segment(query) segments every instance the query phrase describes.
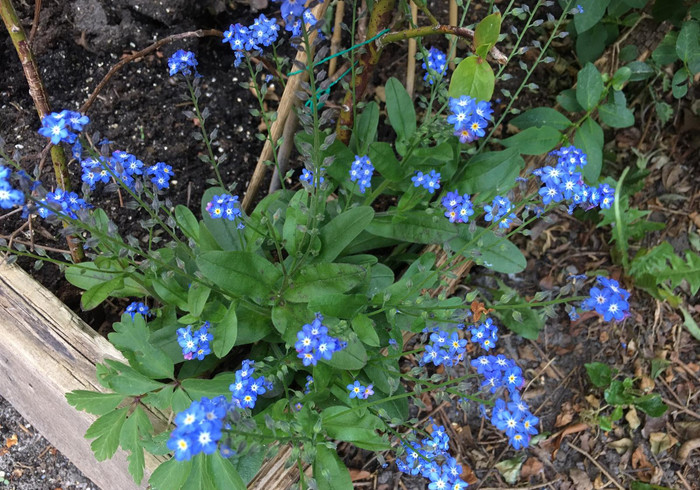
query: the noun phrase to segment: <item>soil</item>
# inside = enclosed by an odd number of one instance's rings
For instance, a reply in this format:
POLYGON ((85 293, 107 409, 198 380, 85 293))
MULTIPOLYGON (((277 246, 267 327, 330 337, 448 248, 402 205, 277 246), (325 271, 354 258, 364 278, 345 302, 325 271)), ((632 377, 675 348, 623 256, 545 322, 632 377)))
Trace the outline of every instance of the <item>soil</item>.
MULTIPOLYGON (((519 484, 561 489, 601 488, 609 480, 605 473, 626 482, 637 479, 674 488, 694 488, 700 480, 700 457, 697 450, 685 462, 678 459, 678 446, 652 454, 651 434, 669 435, 682 442, 698 437, 699 349, 685 328, 678 311, 638 290, 633 292, 630 318, 621 324, 607 324, 587 315, 573 324, 561 309, 555 312, 537 341, 528 341, 501 328, 500 347, 506 355, 517 359, 530 384, 525 396, 549 438, 526 452, 513 452, 503 435, 482 423, 475 406, 465 413, 425 397, 426 408, 414 412, 419 419, 432 416, 449 429, 454 453, 466 468, 464 477, 475 487, 506 487, 503 476, 492 467, 497 461, 526 455, 519 484), (675 405, 658 420, 639 414, 640 427, 633 431, 623 420, 610 432, 602 432, 589 417, 593 405, 603 394, 592 389, 582 364, 597 361, 617 367, 621 375, 641 379, 649 374, 649 361, 663 355, 673 363, 654 383, 653 390, 675 405), (622 441, 628 449, 620 454, 609 445, 622 441)), ((221 168, 225 180, 244 190, 262 146, 255 133, 260 121, 249 114, 257 102, 239 83, 248 79, 243 69, 233 68, 231 50, 214 37, 174 43, 136 63, 129 63, 110 81, 90 111, 90 131, 98 131, 120 148, 138 156, 146 163, 164 161, 173 166, 176 176, 168 195, 174 203, 196 204, 213 173, 197 159, 204 149, 189 134, 198 128, 181 113, 183 89, 167 77, 166 59, 179 48, 196 51, 203 85, 203 104, 211 110, 207 129, 221 128, 215 150, 231 156, 221 168)), ((226 29, 231 22, 246 21, 256 15, 248 6, 217 0, 160 0, 157 7, 135 0, 43 1, 41 20, 33 46, 53 110, 78 108, 120 55, 128 54, 170 34, 206 28, 226 29)), ((636 150, 650 156, 650 171, 646 187, 634 204, 655 212, 654 220, 668 223, 667 230, 646 236, 643 244, 647 247, 669 240, 679 253, 689 248, 689 235, 697 232, 697 223, 688 218, 697 208, 700 185, 698 171, 697 109, 692 110, 697 93, 684 98, 679 115, 667 125, 641 118, 650 103, 642 93, 636 103, 637 125, 624 131, 605 131, 611 158, 606 164, 611 176, 619 176, 620 169, 637 161, 636 150), (685 199, 667 199, 672 193, 685 199), (665 160, 651 150, 660 149, 665 160)), ((538 290, 556 291, 566 284, 567 274, 602 269, 624 282, 626 278, 610 258, 609 230, 595 228, 593 222, 573 219, 564 212, 555 214, 549 226, 534 226, 532 235, 518 241, 528 260, 527 270, 516 276, 495 275, 484 269, 473 268, 462 287, 494 288, 498 278, 530 300, 538 290)), ((0 405, 0 443, 17 433, 19 442, 0 458, 0 469, 16 488, 88 488, 90 483, 59 454, 42 453, 49 443, 40 440, 5 404, 0 405), (18 467, 21 475, 9 478, 18 467)), ((35 133, 40 123, 27 92, 27 85, 9 38, 0 34, 0 133, 9 147, 20 151, 25 169, 30 172, 41 158, 44 140, 35 133)), ((370 454, 344 445, 341 449, 360 486, 389 490, 394 488, 425 489, 425 480, 408 478, 396 472, 394 464, 383 469, 370 454)), ((519 102, 520 108, 555 105, 554 96, 575 81, 575 59, 558 59, 555 78, 547 67, 537 69, 532 79, 541 89, 524 93, 519 102)), ((70 306, 79 311, 79 294, 49 264, 33 274, 70 306)), ((136 221, 111 195, 98 196, 124 233, 140 234, 136 221)), ((390 76, 403 77, 406 52, 396 49, 372 82, 379 87, 390 76)), ((115 302, 104 311, 80 313, 94 328, 106 331, 123 305, 115 302)), ((25 29, 30 27, 34 6, 16 1, 25 29)), ((0 220, 0 234, 10 234, 21 222, 0 220)), ((556 53, 571 57, 571 40, 563 39, 556 53)), ((45 241, 58 233, 56 229, 38 224, 45 241)), ((443 2, 430 2, 439 18, 447 18, 443 2)), ((687 293, 680 291, 686 305, 694 313, 700 312, 687 293)), ((515 78, 501 86, 512 91, 523 74, 513 74, 515 78)), ((42 180, 52 185, 49 164, 42 171, 42 180)), ((48 242, 64 248, 60 239, 48 242)), ((538 38, 534 30, 527 44, 538 38)), ((76 162, 71 169, 78 175, 76 162)))

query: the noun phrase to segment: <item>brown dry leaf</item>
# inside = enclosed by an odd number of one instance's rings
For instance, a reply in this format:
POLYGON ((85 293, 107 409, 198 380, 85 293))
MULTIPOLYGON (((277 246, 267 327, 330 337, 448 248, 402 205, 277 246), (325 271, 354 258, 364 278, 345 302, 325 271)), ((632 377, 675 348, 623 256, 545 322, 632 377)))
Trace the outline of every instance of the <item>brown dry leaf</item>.
POLYGON ((607 486, 607 484, 603 482, 601 473, 598 473, 595 478, 593 482, 593 485, 596 490, 599 490, 607 486))
POLYGON ((640 389, 645 393, 649 393, 654 389, 655 385, 655 383, 653 379, 652 379, 648 376, 642 376, 640 383, 640 389))
POLYGON ((630 427, 633 431, 637 429, 641 424, 641 422, 636 411, 635 407, 630 407, 630 408, 625 415, 625 420, 629 423, 630 427))
POLYGON ((9 449, 18 443, 18 436, 14 433, 11 437, 7 438, 5 443, 5 447, 9 449))
POLYGON ((602 330, 599 336, 599 341, 602 343, 607 343, 609 339, 609 334, 606 330, 602 330))
POLYGON ((523 360, 532 361, 536 361, 538 360, 534 353, 533 348, 528 344, 524 344, 526 345, 519 346, 518 349, 519 358, 523 360))
POLYGON ((577 468, 574 468, 570 470, 569 476, 573 482, 575 487, 579 490, 593 490, 593 485, 590 479, 587 474, 583 471, 577 468))
POLYGON ((369 479, 371 477, 371 473, 369 471, 350 468, 349 470, 352 482, 356 481, 369 479))
POLYGON ((591 394, 592 395, 587 395, 585 398, 588 403, 594 408, 596 408, 596 409, 600 407, 600 401, 598 398, 591 394))
POLYGON ((493 311, 493 309, 487 309, 484 303, 474 300, 471 304, 471 310, 473 314, 473 318, 475 322, 478 322, 482 314, 487 314, 493 311))
POLYGON ((478 479, 471 467, 465 464, 462 464, 463 471, 460 477, 463 481, 467 482, 469 485, 473 485, 478 482, 478 479))
POLYGON ((689 455, 692 450, 700 448, 700 438, 690 440, 686 441, 680 448, 678 452, 678 458, 681 462, 685 462, 689 455))
POLYGON ((696 439, 700 438, 700 422, 677 422, 673 425, 679 432, 683 439, 687 440, 692 439, 696 439))
POLYGON ((570 403, 566 401, 562 406, 559 414, 557 415, 554 427, 562 427, 567 425, 571 423, 575 414, 570 403))
POLYGON ((621 455, 632 449, 633 445, 633 441, 628 438, 624 438, 614 441, 607 445, 615 449, 617 453, 621 455))
POLYGON ((671 435, 665 433, 659 432, 654 432, 649 435, 649 439, 652 453, 656 456, 662 452, 668 450, 679 442, 676 438, 671 435))
POLYGON ((653 468, 644 453, 642 447, 638 447, 633 453, 631 459, 631 464, 634 469, 638 471, 637 475, 638 479, 648 483, 653 475, 653 468))
POLYGON ((535 458, 531 457, 526 460, 521 469, 521 478, 526 480, 533 476, 537 475, 543 471, 543 466, 542 462, 535 458))
POLYGON ((21 478, 23 474, 23 470, 19 468, 15 468, 12 472, 12 478, 16 480, 17 479, 21 478))

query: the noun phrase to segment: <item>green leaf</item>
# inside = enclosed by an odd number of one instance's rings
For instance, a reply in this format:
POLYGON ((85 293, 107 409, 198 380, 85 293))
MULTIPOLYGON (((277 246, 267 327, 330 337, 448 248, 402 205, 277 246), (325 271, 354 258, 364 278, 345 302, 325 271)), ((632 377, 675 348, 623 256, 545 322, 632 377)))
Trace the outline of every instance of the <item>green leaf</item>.
MULTIPOLYGON (((595 25, 591 28, 579 34, 576 39, 576 51, 580 63, 583 64, 596 61, 604 51, 606 46, 607 32, 606 25, 601 23, 595 25)), ((577 13, 575 17, 579 15, 577 13)))
POLYGON ((627 108, 625 95, 622 91, 614 90, 611 95, 608 102, 600 106, 598 110, 601 121, 613 128, 623 128, 632 126, 634 123, 634 115, 631 110, 627 108))
POLYGON ((188 290, 188 310, 194 317, 200 317, 211 292, 211 290, 207 287, 198 283, 193 283, 188 290))
POLYGON ((656 358, 651 360, 651 378, 655 379, 672 363, 666 359, 656 358))
POLYGON ((661 399, 660 395, 654 393, 639 397, 635 397, 632 403, 637 408, 651 417, 660 417, 667 411, 668 407, 661 399))
POLYGON ((504 237, 498 236, 491 231, 485 231, 480 227, 476 227, 473 235, 467 228, 461 228, 460 236, 450 241, 450 248, 464 256, 497 272, 506 273, 516 273, 524 270, 526 263, 524 256, 517 246, 504 237), (476 242, 472 241, 475 235, 480 235, 476 242))
POLYGON ((357 315, 352 321, 352 327, 360 340, 364 343, 370 346, 379 347, 380 343, 378 336, 373 323, 371 319, 365 315, 357 315))
POLYGON ((474 52, 482 58, 486 58, 488 53, 498 40, 501 27, 501 16, 500 12, 495 12, 481 20, 477 26, 474 33, 474 52))
POLYGON ((689 312, 684 308, 680 307, 684 317, 684 324, 693 337, 700 342, 700 328, 697 323, 689 312))
POLYGON ((472 157, 466 164, 463 177, 457 183, 460 192, 472 194, 476 192, 487 193, 492 191, 509 190, 514 184, 516 178, 525 164, 515 147, 503 151, 491 152, 482 152, 472 157))
POLYGON ((399 182, 405 179, 406 174, 405 170, 396 157, 393 148, 389 143, 383 142, 374 142, 369 147, 369 157, 376 170, 386 179, 392 182, 399 182))
POLYGON ((372 144, 376 138, 379 119, 379 105, 375 102, 371 100, 365 107, 357 121, 352 137, 356 145, 356 153, 359 155, 366 155, 368 146, 372 144))
POLYGON ((556 98, 557 102, 566 110, 574 113, 583 111, 583 109, 578 102, 576 98, 576 90, 572 88, 562 91, 556 98))
POLYGON ((140 483, 143 478, 145 462, 143 448, 141 444, 141 437, 149 436, 154 429, 147 415, 141 406, 137 405, 134 410, 123 425, 120 435, 120 444, 123 449, 131 451, 127 459, 129 463, 128 469, 133 478, 136 483, 140 483))
POLYGON ((331 438, 349 442, 361 448, 376 451, 387 450, 390 446, 387 440, 375 432, 378 429, 383 429, 385 424, 376 416, 366 411, 361 416, 358 410, 352 410, 344 406, 332 406, 323 410, 321 414, 322 426, 331 438))
POLYGON ((564 131, 574 124, 565 116, 554 109, 546 107, 537 107, 526 111, 513 118, 510 123, 522 130, 534 127, 541 128, 539 127, 548 126, 560 131, 564 131))
POLYGON ((319 490, 353 489, 352 479, 346 466, 340 459, 335 451, 329 448, 324 444, 318 444, 316 447, 316 456, 313 467, 313 475, 319 490))
POLYGON ((368 298, 363 294, 353 294, 331 293, 309 299, 308 308, 310 311, 319 312, 326 316, 329 316, 348 319, 352 318, 362 309, 367 305, 368 298))
POLYGON ((308 303, 311 298, 334 293, 345 293, 364 282, 368 277, 368 268, 357 265, 337 263, 321 263, 305 266, 291 278, 289 287, 283 294, 286 301, 308 303))
POLYGON ((151 476, 149 480, 152 490, 177 490, 182 489, 192 469, 193 460, 177 461, 173 457, 158 466, 151 476))
MULTIPOLYGON (((66 280, 75 286, 81 289, 86 290, 113 280, 117 277, 122 277, 124 281, 123 287, 110 293, 114 297, 142 296, 148 293, 142 286, 126 273, 116 260, 103 260, 98 264, 94 262, 88 262, 72 265, 66 268, 65 274, 66 280)), ((141 277, 138 273, 130 273, 134 277, 141 277)))
POLYGON ((630 490, 671 490, 670 488, 662 486, 656 485, 651 484, 639 481, 631 482, 630 490))
POLYGON ((672 93, 675 99, 679 99, 683 97, 687 94, 688 90, 688 84, 689 74, 688 70, 684 66, 675 73, 672 79, 672 93))
POLYGON ((124 281, 123 277, 117 277, 108 281, 91 287, 91 288, 84 292, 81 298, 81 307, 84 311, 88 311, 94 308, 100 304, 111 295, 115 291, 122 289, 124 285, 124 281))
POLYGON ((597 68, 591 63, 587 63, 582 70, 579 71, 578 75, 576 91, 576 98, 578 102, 584 109, 589 111, 596 107, 603 94, 604 88, 604 83, 601 75, 597 68))
POLYGON ((321 250, 316 260, 331 262, 336 259, 345 248, 367 227, 374 217, 374 210, 369 206, 359 206, 348 210, 338 215, 321 228, 319 236, 321 241, 321 250))
POLYGON ((174 388, 175 387, 170 384, 165 386, 158 391, 149 393, 144 397, 142 399, 143 403, 163 411, 171 407, 174 388))
POLYGON ((611 0, 578 0, 578 4, 583 8, 583 12, 580 12, 574 15, 574 22, 576 30, 579 34, 584 32, 591 28, 600 22, 604 15, 605 11, 611 0))
POLYGON ((96 415, 102 415, 115 409, 125 399, 124 395, 113 393, 105 393, 83 390, 73 390, 65 395, 69 404, 77 409, 96 415))
POLYGON ((108 377, 107 381, 112 389, 116 392, 124 395, 135 396, 141 395, 155 390, 164 386, 164 384, 147 377, 130 367, 120 362, 109 359, 105 359, 105 363, 119 373, 108 377))
POLYGON ((614 379, 610 384, 609 388, 605 390, 604 395, 605 401, 611 405, 629 405, 634 401, 635 397, 629 393, 623 382, 614 379))
POLYGON ((676 53, 681 60, 688 63, 692 55, 698 53, 700 50, 700 28, 697 22, 693 21, 686 21, 683 25, 678 35, 676 43, 676 53))
POLYGON ((416 115, 413 101, 404 87, 396 78, 392 77, 387 82, 385 87, 386 97, 386 107, 389 120, 399 139, 409 140, 416 131, 416 115))
POLYGON ((594 386, 601 388, 609 386, 612 381, 612 377, 614 374, 614 370, 605 363, 595 362, 585 364, 586 371, 594 386))
POLYGON ((177 413, 182 411, 188 408, 191 404, 192 400, 184 390, 179 387, 174 391, 172 398, 172 408, 173 412, 177 413))
POLYGON ((232 251, 212 251, 201 254, 197 259, 197 265, 204 276, 228 292, 237 296, 266 298, 271 295, 277 281, 282 275, 275 266, 262 256, 250 252, 232 251))
POLYGON ((212 344, 212 349, 215 355, 220 359, 226 356, 231 350, 235 344, 238 334, 238 320, 236 312, 236 304, 232 302, 227 311, 223 319, 215 324, 214 337, 212 344))
POLYGON ((504 147, 516 149, 520 154, 531 155, 541 155, 547 153, 557 146, 561 140, 562 136, 558 130, 548 126, 541 127, 530 127, 520 132, 501 141, 504 147))
POLYGON ((631 78, 632 74, 632 69, 627 66, 622 66, 617 70, 613 76, 611 83, 614 89, 614 90, 618 91, 622 89, 623 85, 631 78))
POLYGON ((153 379, 174 378, 174 364, 166 352, 150 343, 150 331, 142 315, 136 314, 133 319, 127 314, 123 314, 120 322, 113 323, 113 332, 108 335, 110 342, 128 358, 132 367, 141 373, 153 379))
POLYGON ((152 280, 152 284, 154 291, 160 300, 166 304, 172 304, 183 310, 187 310, 187 292, 178 282, 175 277, 161 277, 152 280))
POLYGON ((677 31, 670 31, 658 45, 652 53, 652 58, 658 65, 663 66, 667 65, 676 61, 678 57, 676 49, 677 35, 677 31))
POLYGON ((218 450, 212 454, 207 456, 207 460, 209 464, 209 469, 213 479, 214 484, 216 489, 246 490, 246 485, 233 464, 222 456, 218 450))
POLYGON ((226 372, 219 374, 212 379, 203 379, 191 378, 183 380, 181 383, 182 388, 192 400, 198 400, 205 396, 212 399, 220 395, 226 395, 230 394, 229 390, 229 386, 235 382, 235 374, 230 372, 226 372))
POLYGON ((517 456, 513 458, 499 462, 495 466, 505 481, 511 485, 513 485, 519 480, 521 469, 526 457, 522 456, 517 456))
POLYGON ((85 436, 86 439, 95 439, 91 444, 91 448, 95 454, 95 458, 99 461, 103 461, 112 457, 115 453, 119 445, 120 434, 127 415, 128 407, 123 407, 101 416, 87 429, 85 436))
POLYGON ((665 102, 661 101, 655 103, 655 110, 658 118, 663 126, 668 123, 673 115, 674 110, 672 106, 665 102))
POLYGON ((443 243, 457 235, 457 228, 439 215, 429 215, 421 211, 409 211, 400 215, 375 217, 365 231, 374 235, 414 243, 431 244, 435 243, 439 244, 443 243))
POLYGON ((489 101, 493 94, 495 83, 495 77, 493 71, 488 63, 484 59, 480 59, 476 56, 469 56, 460 62, 455 69, 451 78, 448 94, 449 97, 458 98, 463 95, 467 95, 474 98, 478 101, 489 101))
POLYGON ((199 223, 194 214, 185 206, 181 205, 177 205, 175 209, 175 220, 182 232, 188 237, 196 241, 199 239, 199 223))
POLYGON ((367 353, 362 343, 358 340, 350 340, 345 349, 335 352, 330 360, 322 360, 322 362, 328 365, 344 371, 361 369, 367 364, 367 353))
POLYGON ((593 183, 597 182, 602 168, 604 136, 602 128, 594 121, 588 117, 577 131, 574 140, 575 146, 583 150, 587 155, 588 163, 583 169, 583 174, 587 181, 593 183))
POLYGON ((629 81, 639 81, 647 79, 654 75, 655 71, 650 65, 642 61, 633 61, 626 65, 631 71, 629 81))
POLYGON ((211 473, 208 462, 209 456, 202 453, 200 453, 192 458, 192 469, 184 485, 184 489, 189 490, 211 490, 218 487, 214 486, 213 476, 211 473))

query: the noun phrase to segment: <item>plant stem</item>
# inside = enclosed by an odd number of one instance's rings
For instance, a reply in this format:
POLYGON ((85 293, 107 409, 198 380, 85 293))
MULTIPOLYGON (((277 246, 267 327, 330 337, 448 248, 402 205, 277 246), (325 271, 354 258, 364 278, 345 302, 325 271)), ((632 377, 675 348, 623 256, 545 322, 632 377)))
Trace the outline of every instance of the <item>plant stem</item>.
MULTIPOLYGON (((30 47, 28 38, 20 22, 11 0, 0 0, 0 14, 17 52, 29 87, 29 92, 41 120, 51 112, 46 91, 39 74, 37 64, 30 47)), ((66 156, 61 146, 53 145, 50 151, 57 185, 66 191, 71 191, 70 175, 68 171, 66 156)), ((70 235, 66 238, 73 262, 81 262, 85 258, 83 250, 77 237, 70 235)), ((65 221, 62 226, 67 227, 65 221)))

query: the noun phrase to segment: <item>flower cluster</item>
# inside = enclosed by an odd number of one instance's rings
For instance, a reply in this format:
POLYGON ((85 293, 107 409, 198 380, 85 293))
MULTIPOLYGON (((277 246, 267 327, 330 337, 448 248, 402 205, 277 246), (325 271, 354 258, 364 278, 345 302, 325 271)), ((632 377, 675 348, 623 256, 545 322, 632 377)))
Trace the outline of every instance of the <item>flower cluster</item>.
POLYGON ((211 353, 210 342, 214 336, 207 330, 211 327, 209 322, 205 322, 199 329, 193 332, 191 324, 184 328, 177 329, 178 343, 181 346, 184 359, 189 360, 196 358, 201 361, 207 355, 211 353))
POLYGON ((521 398, 519 393, 510 392, 510 398, 511 402, 507 402, 500 398, 496 400, 492 413, 491 420, 492 424, 507 435, 512 446, 517 450, 528 446, 531 436, 538 434, 537 426, 539 419, 530 412, 528 406, 521 398))
POLYGON ((546 166, 532 172, 545 184, 540 188, 539 193, 544 204, 557 203, 565 200, 570 202, 569 209, 570 214, 578 205, 589 209, 596 207, 609 209, 614 201, 614 190, 608 184, 601 184, 597 187, 592 187, 585 184, 580 170, 587 164, 587 155, 581 150, 573 146, 568 146, 552 152, 549 154, 558 157, 556 166, 546 166))
POLYGON ((367 188, 371 187, 371 178, 374 171, 374 167, 368 157, 366 156, 361 157, 356 155, 351 167, 350 174, 350 178, 352 182, 358 182, 360 191, 363 195, 367 188))
POLYGON ((472 335, 471 340, 472 343, 478 343, 484 350, 488 351, 494 348, 498 339, 497 332, 497 328, 493 323, 492 319, 488 318, 481 324, 470 327, 470 331, 472 335))
POLYGON ((485 215, 484 220, 489 221, 498 222, 499 228, 509 228, 514 220, 517 219, 516 215, 512 212, 513 206, 510 200, 506 197, 496 196, 493 200, 491 205, 485 205, 484 208, 485 215))
POLYGON ((416 173, 411 179, 415 187, 422 187, 427 190, 433 195, 434 191, 440 188, 439 182, 440 180, 441 174, 436 172, 435 170, 431 170, 428 174, 424 174, 420 171, 416 171, 416 173))
POLYGON ((177 461, 189 460, 198 453, 213 454, 217 449, 217 445, 222 436, 223 422, 229 407, 226 399, 223 395, 211 400, 205 397, 198 401, 193 401, 189 408, 178 414, 174 420, 177 427, 171 434, 167 444, 168 448, 174 451, 174 456, 177 461))
POLYGON ((6 167, 0 165, 0 208, 5 209, 10 209, 15 206, 20 206, 24 204, 24 195, 20 190, 13 189, 9 181, 11 171, 6 167))
POLYGON ((248 360, 243 360, 241 369, 235 372, 235 381, 228 387, 232 394, 232 405, 236 408, 246 408, 251 409, 255 407, 258 395, 264 394, 270 387, 263 376, 255 378, 252 376, 255 370, 254 365, 254 361, 248 360))
POLYGON ((460 195, 456 190, 452 192, 448 192, 441 202, 442 206, 446 209, 445 215, 451 223, 467 223, 474 212, 471 200, 469 194, 460 195))
POLYGON ((239 66, 244 57, 246 52, 255 51, 262 55, 263 47, 269 46, 277 40, 278 36, 279 27, 275 19, 268 19, 263 13, 255 20, 253 24, 247 27, 240 24, 230 25, 229 30, 224 32, 223 43, 229 43, 231 48, 235 54, 235 59, 234 66, 239 66))
POLYGON ((147 168, 146 174, 151 177, 151 182, 156 185, 159 190, 165 189, 169 187, 170 178, 174 175, 171 166, 163 162, 157 162, 156 164, 147 168))
POLYGON ((491 355, 481 356, 472 360, 471 365, 476 368, 478 373, 484 376, 481 388, 487 388, 494 394, 500 387, 506 387, 512 393, 520 389, 524 382, 521 368, 513 361, 500 354, 495 356, 491 355))
POLYGON ((366 399, 370 396, 374 394, 373 387, 372 383, 366 387, 361 385, 359 381, 355 381, 347 386, 349 393, 349 398, 366 399))
POLYGON ((590 297, 585 300, 582 304, 582 309, 587 311, 594 310, 603 317, 605 321, 615 320, 620 321, 630 314, 628 313, 629 305, 628 300, 630 293, 621 287, 616 280, 598 276, 597 281, 603 288, 593 287, 590 291, 590 297))
POLYGON ((449 107, 452 114, 447 118, 447 122, 454 125, 454 134, 459 137, 461 143, 469 143, 483 136, 490 117, 493 111, 488 101, 482 101, 478 102, 471 97, 465 95, 458 98, 449 98, 449 107))
POLYGON ((136 313, 141 314, 144 318, 150 315, 150 311, 149 307, 142 302, 133 302, 126 307, 125 313, 129 314, 133 320, 136 313))
MULTIPOLYGON (((299 178, 300 181, 305 184, 310 186, 314 185, 314 176, 313 172, 305 168, 303 169, 302 170, 302 174, 299 178)), ((323 183, 325 178, 321 176, 319 179, 319 183, 323 183)), ((322 172, 325 168, 321 168, 322 172)))
POLYGON ((239 220, 237 226, 238 229, 242 229, 246 227, 242 221, 242 212, 239 206, 238 197, 227 194, 223 194, 219 196, 214 195, 211 201, 207 203, 206 210, 213 219, 225 218, 231 221, 239 220))
POLYGON ((447 65, 447 58, 445 53, 434 47, 431 47, 428 51, 428 55, 424 59, 422 66, 426 71, 423 79, 432 85, 436 81, 442 78, 446 71, 447 65))
POLYGON ((72 111, 64 110, 58 113, 52 113, 42 118, 42 126, 38 131, 41 135, 51 139, 51 141, 55 146, 61 142, 72 144, 77 141, 77 134, 72 131, 80 132, 89 122, 89 118, 85 115, 72 111))
POLYGON ((306 8, 307 2, 300 0, 273 0, 281 4, 280 12, 285 24, 285 30, 291 32, 292 36, 297 37, 302 35, 302 22, 306 23, 309 27, 315 26, 318 22, 310 8, 306 8))
POLYGON ((439 329, 430 335, 431 344, 426 345, 423 355, 420 362, 423 366, 432 362, 435 366, 443 365, 447 367, 452 366, 463 359, 467 343, 466 339, 460 339, 458 331, 449 333, 439 329))
POLYGON ((315 317, 311 324, 305 324, 297 334, 297 340, 295 347, 299 358, 301 358, 305 366, 316 365, 318 361, 323 359, 330 360, 334 352, 344 349, 346 344, 338 339, 328 335, 328 328, 322 324, 323 316, 317 312, 315 317))
POLYGON ((92 207, 88 204, 74 192, 67 192, 62 189, 58 188, 53 192, 48 192, 44 198, 36 203, 37 207, 37 212, 42 218, 46 218, 58 212, 73 219, 78 219, 77 211, 92 207))
POLYGON ((457 460, 449 455, 449 438, 444 427, 432 424, 430 437, 422 438, 420 446, 416 443, 402 443, 406 453, 402 458, 396 458, 397 467, 400 471, 413 476, 420 475, 431 481, 427 488, 433 490, 437 489, 444 490, 458 490, 468 487, 467 483, 461 479, 462 469, 457 460))
POLYGON ((168 60, 169 73, 171 77, 181 72, 184 75, 190 75, 193 68, 196 76, 197 72, 196 67, 198 63, 193 52, 182 50, 177 50, 168 60))
MULTIPOLYGON (((82 180, 91 190, 95 189, 97 183, 107 184, 113 176, 130 189, 134 189, 136 180, 140 176, 144 174, 144 163, 135 156, 124 151, 114 151, 111 157, 107 158, 103 156, 97 158, 89 157, 81 162, 82 174, 82 180)), ((172 167, 163 162, 159 162, 154 165, 146 168, 145 172, 158 189, 164 189, 169 187, 170 178, 173 176, 172 167)))

